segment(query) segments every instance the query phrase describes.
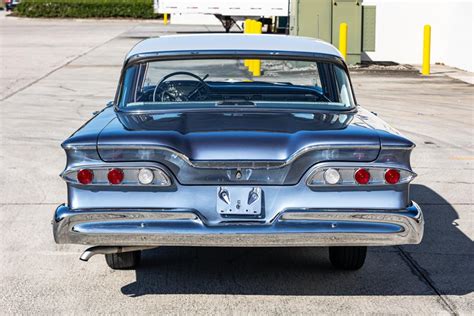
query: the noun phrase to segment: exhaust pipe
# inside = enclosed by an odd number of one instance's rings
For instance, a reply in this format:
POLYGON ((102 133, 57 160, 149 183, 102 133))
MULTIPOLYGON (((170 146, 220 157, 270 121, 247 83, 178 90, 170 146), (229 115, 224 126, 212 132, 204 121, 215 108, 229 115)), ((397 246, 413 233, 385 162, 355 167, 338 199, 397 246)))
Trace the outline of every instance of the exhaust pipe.
POLYGON ((96 246, 86 249, 80 257, 80 260, 85 261, 87 262, 90 258, 96 255, 101 254, 110 254, 130 252, 151 249, 156 248, 158 247, 149 247, 129 246, 96 246))

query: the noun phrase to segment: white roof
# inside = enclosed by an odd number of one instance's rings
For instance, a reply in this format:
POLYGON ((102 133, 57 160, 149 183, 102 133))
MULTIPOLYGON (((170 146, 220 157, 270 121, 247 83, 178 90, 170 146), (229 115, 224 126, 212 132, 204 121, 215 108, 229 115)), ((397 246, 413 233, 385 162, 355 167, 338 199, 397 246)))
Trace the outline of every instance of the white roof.
POLYGON ((180 51, 191 51, 214 50, 218 51, 233 50, 250 50, 273 51, 300 52, 309 53, 318 53, 331 55, 341 57, 340 53, 335 47, 328 43, 323 41, 311 38, 305 37, 278 35, 235 34, 194 34, 192 35, 173 35, 147 39, 140 42, 128 53, 127 58, 139 54, 180 51))

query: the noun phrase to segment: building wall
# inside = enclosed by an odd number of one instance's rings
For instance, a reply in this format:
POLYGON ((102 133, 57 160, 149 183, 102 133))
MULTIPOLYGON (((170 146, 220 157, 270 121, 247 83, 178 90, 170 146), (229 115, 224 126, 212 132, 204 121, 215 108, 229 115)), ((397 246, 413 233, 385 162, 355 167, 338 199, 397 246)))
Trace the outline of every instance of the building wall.
POLYGON ((473 44, 473 0, 438 0, 434 1, 422 0, 364 0, 363 5, 376 5, 376 43, 375 52, 367 52, 368 57, 375 61, 395 61, 400 63, 421 64, 422 58, 423 26, 427 24, 431 24, 432 30, 431 63, 441 62, 447 65, 469 71, 474 71, 473 58, 474 53, 473 44))

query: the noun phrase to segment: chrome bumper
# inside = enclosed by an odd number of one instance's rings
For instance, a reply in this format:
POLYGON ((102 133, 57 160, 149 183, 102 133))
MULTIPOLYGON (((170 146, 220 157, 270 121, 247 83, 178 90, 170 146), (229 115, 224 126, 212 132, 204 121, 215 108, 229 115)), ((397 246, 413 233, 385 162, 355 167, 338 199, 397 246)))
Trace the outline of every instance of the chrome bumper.
POLYGON ((53 221, 53 232, 56 243, 63 244, 67 243, 106 246, 234 246, 238 247, 297 246, 382 246, 420 243, 423 235, 424 223, 422 212, 419 206, 414 202, 404 210, 333 210, 289 209, 283 212, 269 223, 263 223, 248 221, 228 221, 216 226, 207 226, 195 210, 187 209, 158 209, 136 210, 121 209, 105 210, 72 210, 62 204, 57 208, 53 221))

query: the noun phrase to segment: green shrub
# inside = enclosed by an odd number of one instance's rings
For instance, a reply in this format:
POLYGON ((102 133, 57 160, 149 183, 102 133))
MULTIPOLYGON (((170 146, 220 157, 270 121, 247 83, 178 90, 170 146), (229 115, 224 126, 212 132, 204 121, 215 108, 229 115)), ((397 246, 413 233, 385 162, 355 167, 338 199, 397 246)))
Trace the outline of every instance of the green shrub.
POLYGON ((156 17, 153 11, 153 0, 22 0, 15 10, 16 14, 20 16, 31 17, 64 18, 141 18, 148 19, 156 17))

